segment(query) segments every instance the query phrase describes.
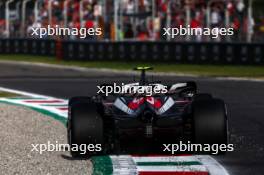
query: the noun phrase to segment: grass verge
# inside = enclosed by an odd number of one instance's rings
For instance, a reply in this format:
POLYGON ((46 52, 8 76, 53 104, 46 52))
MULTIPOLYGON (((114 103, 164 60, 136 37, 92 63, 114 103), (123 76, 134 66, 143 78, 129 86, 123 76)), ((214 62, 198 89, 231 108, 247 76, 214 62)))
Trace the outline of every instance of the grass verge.
POLYGON ((1 97, 3 98, 7 98, 16 97, 20 95, 6 92, 0 91, 0 99, 1 97))
POLYGON ((131 70, 131 68, 138 66, 152 66, 155 68, 154 72, 163 72, 168 73, 166 72, 185 74, 191 74, 200 76, 225 77, 237 77, 260 78, 264 78, 264 66, 259 66, 225 65, 209 65, 187 64, 180 64, 168 62, 130 62, 108 61, 88 61, 84 62, 80 61, 70 61, 58 60, 54 57, 35 56, 29 55, 0 55, 0 60, 22 61, 33 62, 38 62, 51 64, 64 65, 77 66, 89 68, 104 68, 120 70, 131 70))

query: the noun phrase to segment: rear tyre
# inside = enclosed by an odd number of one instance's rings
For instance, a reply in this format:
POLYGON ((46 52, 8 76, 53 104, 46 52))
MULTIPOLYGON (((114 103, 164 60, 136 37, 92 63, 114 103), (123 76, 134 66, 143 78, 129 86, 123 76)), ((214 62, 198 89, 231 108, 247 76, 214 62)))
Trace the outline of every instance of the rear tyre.
POLYGON ((71 148, 71 155, 74 157, 88 157, 102 153, 103 145, 103 121, 101 117, 98 113, 96 104, 88 97, 73 97, 69 102, 69 111, 67 127, 68 133, 68 142, 71 148))
POLYGON ((217 145, 223 144, 227 144, 228 140, 228 132, 227 119, 226 108, 225 104, 222 100, 218 99, 210 99, 208 100, 202 100, 194 101, 192 105, 193 125, 193 139, 195 143, 200 144, 219 144, 217 145))

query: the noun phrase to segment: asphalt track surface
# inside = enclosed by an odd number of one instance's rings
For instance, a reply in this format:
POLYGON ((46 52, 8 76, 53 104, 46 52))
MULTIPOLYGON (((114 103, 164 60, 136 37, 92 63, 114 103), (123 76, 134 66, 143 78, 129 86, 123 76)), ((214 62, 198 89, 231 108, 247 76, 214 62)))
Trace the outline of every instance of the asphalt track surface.
MULTIPOLYGON (((187 81, 191 80, 196 81, 200 92, 212 93, 216 97, 222 98, 227 103, 229 111, 229 125, 231 133, 231 138, 230 142, 235 145, 235 151, 222 156, 215 157, 228 171, 232 175, 263 175, 264 169, 264 96, 264 82, 243 81, 225 80, 219 80, 212 78, 202 78, 162 76, 157 76, 153 79, 160 80, 164 83, 187 81)), ((132 77, 125 74, 112 73, 84 72, 68 69, 47 68, 35 66, 18 65, 0 63, 0 86, 46 95, 62 98, 69 98, 73 96, 86 95, 94 95, 97 90, 97 85, 109 82, 128 82, 133 81, 132 77)))

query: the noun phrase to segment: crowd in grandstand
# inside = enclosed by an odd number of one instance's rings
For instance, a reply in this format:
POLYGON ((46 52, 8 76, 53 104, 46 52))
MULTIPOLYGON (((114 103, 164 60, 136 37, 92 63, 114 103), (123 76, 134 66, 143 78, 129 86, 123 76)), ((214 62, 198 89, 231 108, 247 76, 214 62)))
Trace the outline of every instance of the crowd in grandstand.
MULTIPOLYGON (((26 19, 26 25, 22 29, 21 20, 21 15, 17 15, 16 19, 10 21, 10 36, 15 37, 27 36, 30 37, 31 27, 46 27, 49 25, 53 26, 57 25, 70 28, 78 28, 83 27, 87 28, 100 27, 103 29, 104 36, 100 37, 90 37, 86 39, 113 39, 115 34, 122 40, 136 39, 139 40, 167 40, 162 34, 163 27, 177 27, 190 25, 191 28, 201 28, 208 27, 212 28, 219 27, 230 27, 234 28, 235 33, 230 40, 245 40, 248 32, 252 32, 248 26, 250 25, 254 26, 254 31, 255 35, 263 35, 264 31, 264 18, 260 19, 261 23, 256 23, 254 19, 249 19, 247 13, 247 4, 242 0, 225 0, 221 1, 207 0, 120 0, 118 4, 118 22, 117 26, 118 30, 115 30, 114 10, 115 0, 83 0, 82 12, 83 16, 83 21, 80 20, 80 0, 67 0, 67 24, 65 24, 65 16, 64 1, 60 0, 53 0, 51 5, 52 11, 52 19, 49 18, 49 0, 38 0, 38 4, 39 12, 35 20, 33 6, 27 8, 26 19), (208 19, 208 5, 210 8, 210 15, 208 19), (156 11, 153 13, 153 8, 156 11)), ((0 33, 1 37, 5 37, 7 32, 5 29, 5 19, 0 19, 0 33)), ((208 38, 197 36, 188 39, 198 41, 207 40, 208 38)), ((178 36, 173 40, 186 40, 186 36, 178 36)), ((79 36, 72 36, 67 39, 77 39, 79 36)), ((228 38, 218 38, 218 40, 225 40, 228 38)))

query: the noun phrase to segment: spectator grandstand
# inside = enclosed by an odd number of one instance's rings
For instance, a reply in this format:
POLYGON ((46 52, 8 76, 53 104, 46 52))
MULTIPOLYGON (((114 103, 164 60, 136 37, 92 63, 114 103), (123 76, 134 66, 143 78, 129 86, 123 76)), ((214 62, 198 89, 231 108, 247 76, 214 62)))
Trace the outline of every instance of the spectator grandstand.
MULTIPOLYGON (((244 0, 35 0, 9 0, 10 4, 6 5, 8 1, 0 3, 0 38, 13 37, 17 38, 24 37, 31 37, 32 28, 52 26, 57 25, 61 27, 76 28, 84 27, 89 28, 99 27, 103 29, 103 36, 97 37, 94 36, 85 38, 88 40, 138 40, 142 41, 151 40, 196 41, 214 41, 212 38, 201 36, 178 36, 172 39, 162 35, 162 28, 169 27, 190 26, 192 28, 203 28, 207 27, 211 28, 230 27, 234 28, 235 34, 231 37, 222 37, 214 40, 217 41, 263 41, 264 31, 264 22, 263 13, 253 18, 250 1, 244 0)), ((79 36, 69 36, 62 39, 79 39, 79 36)), ((52 36, 46 36, 47 38, 52 36)))

